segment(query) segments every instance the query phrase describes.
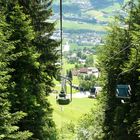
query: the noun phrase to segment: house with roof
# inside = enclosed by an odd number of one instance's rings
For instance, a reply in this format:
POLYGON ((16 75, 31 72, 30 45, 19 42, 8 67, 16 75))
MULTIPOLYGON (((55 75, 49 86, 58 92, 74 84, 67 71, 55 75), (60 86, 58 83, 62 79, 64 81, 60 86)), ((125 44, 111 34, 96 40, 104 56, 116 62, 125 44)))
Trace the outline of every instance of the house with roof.
POLYGON ((99 70, 97 68, 93 67, 86 67, 88 68, 84 67, 82 68, 77 69, 79 70, 73 70, 72 73, 74 76, 83 75, 89 75, 87 76, 94 75, 97 79, 99 76, 99 70))
POLYGON ((80 68, 78 71, 79 74, 88 74, 88 68, 80 68))
POLYGON ((97 79, 99 76, 99 70, 95 67, 88 67, 88 75, 94 75, 97 79))

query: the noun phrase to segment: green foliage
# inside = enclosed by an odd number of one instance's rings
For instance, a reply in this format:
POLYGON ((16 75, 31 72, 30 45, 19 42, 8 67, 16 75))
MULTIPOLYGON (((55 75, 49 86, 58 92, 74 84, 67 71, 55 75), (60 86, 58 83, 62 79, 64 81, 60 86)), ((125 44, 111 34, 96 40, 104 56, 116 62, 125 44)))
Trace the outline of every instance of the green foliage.
POLYGON ((56 77, 56 72, 57 74, 58 69, 55 64, 58 60, 59 55, 57 52, 56 48, 58 47, 59 43, 54 40, 50 38, 53 33, 54 29, 55 31, 54 25, 56 24, 47 22, 47 20, 52 14, 51 3, 53 2, 50 0, 44 0, 42 4, 42 5, 37 1, 25 1, 19 0, 19 2, 23 7, 23 11, 31 17, 31 24, 35 32, 35 37, 32 41, 32 43, 35 47, 35 51, 40 53, 37 59, 38 60, 35 60, 38 67, 37 68, 32 70, 31 78, 29 83, 28 83, 30 91, 31 96, 31 100, 29 100, 29 104, 33 104, 33 109, 31 105, 31 107, 29 112, 30 114, 27 118, 31 124, 29 124, 27 120, 25 127, 26 126, 32 130, 34 134, 33 138, 40 139, 40 140, 49 139, 55 140, 56 138, 56 132, 54 123, 52 120, 52 109, 46 97, 51 91, 51 87, 54 85, 53 82, 53 78, 56 77), (34 119, 33 123, 32 119, 34 119))
POLYGON ((96 100, 92 100, 88 98, 74 98, 73 96, 73 99, 71 103, 69 105, 65 106, 61 106, 56 103, 56 99, 55 96, 51 95, 53 96, 49 96, 49 99, 51 103, 52 104, 54 109, 53 114, 53 118, 58 128, 64 127, 62 126, 66 124, 71 124, 71 123, 75 125, 76 125, 78 120, 80 119, 82 115, 90 111, 92 106, 95 107, 97 106, 95 106, 96 104, 96 100))
POLYGON ((88 98, 73 98, 72 102, 69 105, 65 106, 61 106, 56 103, 56 99, 55 96, 51 95, 53 96, 49 96, 49 99, 52 104, 54 109, 53 114, 54 122, 55 120, 58 130, 58 137, 60 140, 64 139, 65 140, 71 140, 76 139, 76 127, 79 120, 84 114, 89 112, 91 110, 91 106, 92 107, 96 108, 97 103, 96 105, 97 100, 92 100, 88 98))
POLYGON ((96 78, 95 77, 95 76, 90 75, 86 75, 84 76, 79 76, 79 82, 80 80, 79 85, 79 87, 83 88, 83 90, 88 91, 93 87, 94 87, 96 78))
POLYGON ((60 128, 62 129, 58 129, 58 133, 59 135, 58 140, 62 140, 63 138, 63 140, 74 139, 75 133, 75 125, 71 122, 69 123, 62 124, 64 125, 60 128))
POLYGON ((105 103, 104 105, 105 99, 103 96, 96 102, 97 103, 93 106, 96 106, 90 111, 91 112, 85 115, 80 119, 76 130, 77 130, 77 139, 84 140, 88 140, 93 139, 98 140, 102 140, 105 134, 104 131, 104 126, 102 125, 104 121, 105 117, 104 113, 105 109, 105 103))
POLYGON ((11 51, 15 50, 15 48, 13 42, 9 41, 10 36, 12 31, 6 23, 5 18, 3 15, 2 11, 0 11, 0 20, 1 18, 0 25, 0 39, 1 37, 0 45, 0 138, 1 140, 6 139, 11 140, 16 139, 14 140, 21 139, 25 140, 32 136, 32 134, 28 131, 19 131, 19 126, 17 126, 17 124, 20 120, 26 116, 26 113, 24 113, 21 111, 15 111, 11 113, 11 104, 9 100, 8 101, 8 97, 12 95, 12 92, 8 90, 10 85, 11 76, 10 73, 14 70, 8 66, 11 62, 11 61, 15 60, 16 56, 16 54, 11 54, 11 51))
POLYGON ((129 3, 130 9, 130 11, 128 11, 129 15, 129 18, 123 20, 119 19, 116 19, 115 23, 110 26, 108 34, 106 40, 105 46, 101 48, 102 50, 100 54, 99 61, 100 70, 101 70, 103 76, 105 86, 104 87, 104 92, 107 92, 106 98, 107 97, 105 112, 104 129, 105 134, 104 139, 110 140, 115 139, 113 140, 132 139, 138 139, 138 133, 139 124, 138 126, 139 115, 140 115, 138 110, 140 104, 139 101, 140 96, 139 91, 139 71, 138 71, 140 66, 139 63, 140 58, 139 54, 137 50, 139 50, 139 30, 138 32, 139 26, 139 5, 133 5, 133 1, 129 3), (116 85, 118 84, 130 84, 131 88, 131 95, 132 93, 131 99, 124 104, 121 104, 121 101, 115 97, 115 93, 116 85), (128 25, 128 28, 122 27, 120 27, 120 22, 128 25))
POLYGON ((10 1, 1 1, 4 8, 4 13, 6 16, 6 21, 9 25, 9 26, 12 31, 9 37, 9 41, 14 42, 14 49, 10 51, 10 55, 14 56, 12 60, 9 64, 9 67, 15 71, 10 71, 11 78, 9 84, 8 90, 12 92, 8 97, 11 103, 11 112, 13 113, 19 111, 25 112, 26 116, 21 120, 17 124, 16 130, 20 130, 26 132, 26 138, 30 136, 32 140, 33 139, 38 139, 42 140, 49 139, 56 140, 56 131, 54 123, 52 119, 52 109, 48 100, 47 95, 51 92, 51 88, 53 84, 52 80, 56 73, 58 69, 55 65, 59 56, 56 52, 55 48, 59 45, 55 40, 49 39, 54 30, 54 24, 50 23, 44 22, 51 14, 51 9, 50 7, 51 1, 46 1, 43 6, 37 1, 8 0, 10 1), (33 133, 32 137, 31 133, 27 133, 28 132, 29 131, 33 133), (48 33, 48 36, 43 34, 48 33))
POLYGON ((72 76, 72 71, 71 70, 67 70, 67 77, 71 79, 72 80, 73 79, 72 76))
POLYGON ((89 55, 86 59, 86 64, 89 68, 90 67, 94 66, 94 61, 95 63, 94 58, 94 56, 93 55, 89 55))

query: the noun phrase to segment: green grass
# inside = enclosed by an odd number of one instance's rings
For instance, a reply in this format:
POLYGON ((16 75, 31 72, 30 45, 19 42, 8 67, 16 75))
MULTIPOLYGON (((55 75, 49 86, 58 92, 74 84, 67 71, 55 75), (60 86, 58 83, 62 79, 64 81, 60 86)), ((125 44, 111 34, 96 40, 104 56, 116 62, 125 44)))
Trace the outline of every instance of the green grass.
POLYGON ((124 0, 124 3, 131 1, 129 0, 124 0))
MULTIPOLYGON (((58 80, 57 82, 54 78, 54 82, 55 86, 53 87, 53 91, 54 90, 56 94, 60 93, 61 89, 61 84, 58 80), (57 91, 57 92, 56 93, 56 91, 57 91)), ((72 84, 77 85, 79 85, 79 81, 77 76, 73 76, 72 84)), ((67 91, 69 94, 70 90, 70 87, 67 83, 67 91)), ((77 89, 72 89, 72 90, 73 93, 80 92, 76 90, 77 89)))
POLYGON ((85 13, 93 17, 103 16, 103 13, 101 11, 95 10, 89 10, 85 13))
MULTIPOLYGON (((76 21, 74 21, 64 20, 63 23, 63 29, 76 30, 83 30, 81 29, 85 30, 100 31, 104 31, 104 26, 97 24, 92 24, 84 23, 80 23, 76 21)), ((56 26, 58 29, 60 27, 59 22, 58 22, 56 26)))
POLYGON ((117 3, 116 2, 113 6, 109 6, 103 9, 99 9, 104 12, 110 13, 115 10, 120 9, 120 5, 117 3))
POLYGON ((79 80, 77 76, 73 76, 72 84, 73 83, 75 85, 79 85, 79 80))
POLYGON ((94 9, 87 11, 85 14, 96 19, 96 20, 101 21, 107 22, 109 19, 110 18, 104 17, 104 16, 103 12, 98 10, 92 10, 94 9))
POLYGON ((80 118, 80 117, 86 113, 88 113, 91 109, 92 108, 93 108, 97 101, 93 99, 85 98, 73 98, 73 100, 70 104, 65 106, 61 106, 56 103, 55 96, 49 96, 48 98, 50 102, 51 103, 54 110, 53 113, 53 118, 56 124, 57 128, 59 128, 63 127, 63 125, 71 122, 75 124, 77 123, 77 122, 80 118))

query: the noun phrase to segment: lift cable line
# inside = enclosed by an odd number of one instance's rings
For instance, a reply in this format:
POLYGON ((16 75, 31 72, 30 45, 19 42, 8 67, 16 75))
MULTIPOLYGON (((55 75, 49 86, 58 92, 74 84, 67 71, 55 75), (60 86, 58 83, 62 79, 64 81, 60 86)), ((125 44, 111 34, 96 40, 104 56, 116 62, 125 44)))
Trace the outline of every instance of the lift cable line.
POLYGON ((113 55, 112 59, 113 58, 119 54, 123 52, 132 46, 130 45, 132 44, 129 45, 121 50, 117 53, 114 55, 113 55))
MULTIPOLYGON (((136 51, 135 62, 134 66, 130 69, 126 71, 122 72, 118 75, 117 80, 119 79, 119 76, 131 71, 135 69, 136 67, 136 63, 138 59, 138 54, 139 52, 137 47, 136 46, 135 44, 134 47, 136 51)), ((116 54, 115 56, 119 54, 127 49, 131 47, 131 45, 130 45, 126 47, 116 54)))
POLYGON ((61 43, 60 41, 61 53, 61 76, 60 74, 61 80, 61 90, 60 94, 56 97, 56 100, 59 105, 68 105, 72 100, 72 79, 71 79, 68 77, 63 76, 63 45, 62 47, 63 41, 63 22, 62 7, 62 0, 60 0, 60 39, 61 43), (70 97, 67 96, 67 84, 69 84, 70 88, 70 97))
POLYGON ((61 53, 61 69, 63 69, 63 50, 62 52, 63 48, 62 44, 63 40, 63 31, 62 27, 63 29, 63 24, 62 19, 63 21, 62 8, 62 0, 60 0, 60 39, 61 43, 60 41, 61 53))
POLYGON ((136 63, 138 59, 138 56, 139 52, 137 47, 135 46, 137 45, 132 46, 131 44, 121 50, 117 53, 114 55, 112 55, 114 56, 110 58, 113 58, 126 50, 131 47, 135 48, 136 52, 135 61, 135 65, 130 69, 126 71, 122 72, 119 74, 117 80, 119 77, 119 75, 123 75, 123 74, 128 72, 131 71, 136 68, 136 63))
MULTIPOLYGON (((63 21, 62 8, 62 0, 60 0, 60 43, 61 57, 61 75, 63 75, 63 22, 62 19, 63 21)), ((63 80, 64 82, 63 77, 61 77, 61 92, 63 90, 64 91, 63 87, 65 86, 62 84, 64 84, 63 80)))

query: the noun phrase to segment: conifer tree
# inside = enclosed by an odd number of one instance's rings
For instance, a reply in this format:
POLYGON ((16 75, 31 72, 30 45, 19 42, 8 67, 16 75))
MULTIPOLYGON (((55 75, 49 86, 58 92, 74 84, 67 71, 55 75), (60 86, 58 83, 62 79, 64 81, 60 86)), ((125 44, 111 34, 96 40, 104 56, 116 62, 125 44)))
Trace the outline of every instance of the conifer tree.
POLYGON ((30 15, 33 28, 34 28, 35 34, 36 35, 34 41, 33 39, 33 43, 37 50, 40 54, 40 56, 38 60, 40 64, 39 71, 39 73, 36 73, 33 81, 37 81, 34 85, 36 94, 38 97, 38 101, 42 109, 46 110, 46 112, 42 113, 41 113, 40 117, 37 118, 39 123, 40 122, 42 123, 38 125, 43 129, 38 133, 34 133, 38 135, 40 139, 47 139, 45 138, 55 139, 55 135, 54 123, 51 118, 52 114, 52 109, 46 97, 51 91, 51 87, 53 86, 53 77, 55 77, 58 70, 58 69, 55 64, 58 60, 57 48, 59 44, 59 43, 51 38, 52 35, 54 30, 55 30, 54 26, 55 24, 47 21, 52 14, 52 10, 51 3, 52 5, 52 0, 43 0, 41 4, 41 1, 36 0, 32 1, 23 0, 19 0, 20 4, 24 7, 24 12, 30 15))
POLYGON ((106 84, 105 88, 107 92, 107 98, 105 116, 104 128, 106 134, 104 138, 105 139, 109 140, 116 139, 138 139, 138 133, 139 123, 138 125, 139 119, 139 115, 140 115, 138 110, 139 106, 139 102, 138 100, 140 95, 139 92, 139 70, 138 72, 139 66, 139 55, 137 55, 137 53, 139 49, 138 32, 139 26, 139 6, 134 5, 133 1, 129 3, 129 6, 131 6, 129 13, 129 17, 125 20, 125 24, 127 24, 129 28, 121 28, 119 23, 122 23, 121 19, 117 21, 117 24, 114 24, 109 32, 103 51, 103 52, 100 57, 101 67, 103 73, 104 71, 105 80, 105 84, 106 84), (116 90, 115 92, 116 86, 118 83, 125 84, 130 84, 131 88, 131 98, 127 103, 123 104, 115 96, 116 90), (121 73, 122 73, 119 77, 117 76, 121 73))
MULTIPOLYGON (((14 43, 8 40, 11 34, 11 31, 8 25, 7 23, 6 25, 5 19, 2 12, 4 10, 0 9, 0 49, 0 139, 3 140, 14 140, 21 139, 25 140, 29 138, 32 134, 27 131, 22 131, 24 132, 19 131, 19 127, 17 124, 24 116, 25 118, 26 113, 24 113, 21 111, 19 111, 11 112, 11 103, 8 99, 8 97, 13 93, 7 89, 9 89, 11 76, 10 73, 15 70, 13 68, 12 70, 9 66, 11 62, 12 61, 16 59, 16 54, 12 54, 11 51, 15 50, 14 43)), ((12 83, 11 84, 12 86, 12 83)))
POLYGON ((139 122, 140 118, 140 112, 138 111, 140 107, 140 88, 139 83, 140 85, 140 78, 139 80, 140 74, 140 70, 139 72, 140 66, 140 38, 139 40, 140 34, 139 35, 140 25, 140 1, 138 0, 137 3, 134 3, 136 1, 131 1, 133 2, 132 9, 130 13, 129 14, 129 21, 131 25, 130 31, 130 35, 133 48, 131 48, 131 54, 129 60, 130 60, 128 64, 126 64, 127 68, 126 66, 127 69, 133 68, 133 69, 130 74, 131 80, 130 82, 132 90, 132 94, 131 105, 130 112, 131 112, 129 116, 129 125, 128 129, 130 134, 136 137, 137 140, 140 136, 139 129, 140 131, 140 126, 139 122))
POLYGON ((12 103, 12 111, 21 110, 27 113, 27 115, 19 124, 20 130, 28 130, 33 133, 32 139, 37 139, 44 140, 49 139, 56 140, 56 132, 54 123, 52 120, 52 109, 48 101, 46 96, 51 92, 51 88, 53 85, 52 81, 57 71, 55 64, 59 56, 56 53, 56 47, 59 45, 56 41, 50 38, 53 32, 54 28, 54 24, 45 22, 49 15, 51 10, 46 7, 50 8, 50 4, 47 0, 47 5, 41 5, 41 3, 37 1, 27 1, 29 0, 19 1, 12 0, 7 3, 7 12, 5 12, 7 16, 7 21, 11 26, 13 30, 13 34, 11 36, 10 40, 17 41, 16 46, 15 44, 16 49, 12 53, 19 53, 19 58, 10 65, 16 70, 12 74, 12 79, 17 85, 12 89, 14 92, 13 96, 10 99, 12 103), (29 17, 32 21, 30 23, 29 17), (20 5, 19 7, 18 2, 20 5))

